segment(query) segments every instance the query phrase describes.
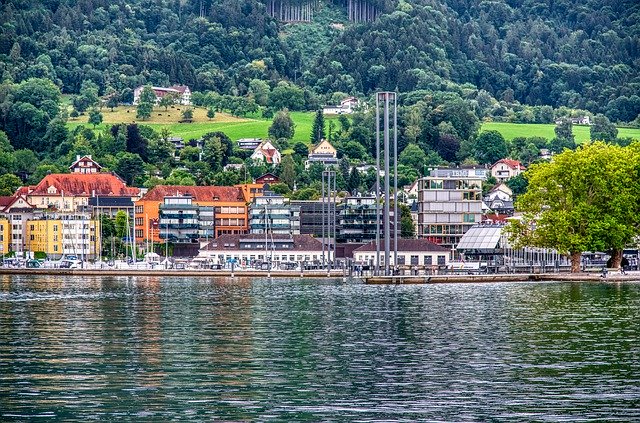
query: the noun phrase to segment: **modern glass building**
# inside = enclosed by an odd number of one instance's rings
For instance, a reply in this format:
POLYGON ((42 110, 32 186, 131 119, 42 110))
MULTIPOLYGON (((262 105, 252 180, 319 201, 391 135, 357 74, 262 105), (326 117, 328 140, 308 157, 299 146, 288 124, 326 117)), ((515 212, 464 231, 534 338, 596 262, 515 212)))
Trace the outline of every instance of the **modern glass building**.
POLYGON ((193 204, 191 196, 167 196, 159 208, 159 235, 161 239, 167 239, 171 242, 178 243, 195 243, 201 238, 214 238, 214 208, 210 206, 200 206, 193 204))
POLYGON ((289 203, 288 199, 269 191, 265 191, 262 197, 256 197, 251 204, 249 214, 249 232, 252 234, 263 234, 267 233, 274 234, 290 234, 288 235, 300 234, 300 207, 289 203))
POLYGON ((430 172, 430 176, 420 179, 418 186, 418 237, 429 240, 446 248, 454 248, 469 228, 482 220, 482 183, 486 178, 487 170, 483 168, 478 169, 474 168, 448 168, 444 169, 435 169, 430 172))

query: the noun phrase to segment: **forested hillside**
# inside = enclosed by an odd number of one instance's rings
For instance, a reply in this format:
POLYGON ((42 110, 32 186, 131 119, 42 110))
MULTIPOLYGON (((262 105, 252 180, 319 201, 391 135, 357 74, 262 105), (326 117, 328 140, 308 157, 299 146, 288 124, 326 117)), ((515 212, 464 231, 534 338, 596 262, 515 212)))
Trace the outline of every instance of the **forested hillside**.
POLYGON ((128 90, 146 83, 157 85, 185 84, 197 91, 213 90, 223 94, 244 95, 252 79, 261 79, 273 84, 282 79, 294 81, 311 93, 326 95, 336 92, 367 94, 378 89, 397 89, 404 92, 421 89, 446 90, 451 83, 469 83, 499 99, 534 105, 568 106, 606 114, 614 121, 632 121, 638 115, 638 101, 630 98, 640 93, 640 3, 634 0, 611 1, 597 0, 517 0, 493 1, 461 0, 288 0, 276 2, 269 0, 52 0, 46 1, 6 0, 1 8, 0 61, 3 79, 17 82, 32 77, 48 77, 66 93, 78 93, 84 80, 92 80, 103 94, 110 91, 124 92, 123 101, 131 96, 128 90), (303 57, 309 40, 299 26, 282 21, 319 20, 323 25, 309 25, 309 32, 321 32, 322 45, 303 57), (288 7, 286 14, 279 14, 275 7, 288 7))
POLYGON ((640 5, 637 1, 569 0, 107 0, 4 0, 0 6, 0 193, 9 194, 22 183, 34 183, 48 173, 65 171, 77 155, 90 154, 106 169, 114 170, 131 184, 233 184, 270 170, 286 176, 286 189, 297 188, 300 198, 312 197, 324 168, 320 165, 304 168, 309 145, 324 136, 336 147, 340 161, 339 187, 351 191, 372 186, 376 173, 359 174, 353 165, 371 163, 376 150, 371 98, 376 90, 399 90, 398 127, 400 183, 409 185, 431 165, 466 164, 485 165, 508 156, 528 164, 538 159, 542 150, 557 152, 577 146, 572 124, 589 120, 589 138, 627 146, 636 135, 619 132, 615 124, 640 127, 640 5), (271 124, 265 133, 284 154, 282 164, 274 169, 253 163, 220 126, 210 126, 230 116, 258 119, 271 124), (334 104, 353 94, 362 102, 355 114, 325 121, 321 113, 316 114, 311 132, 303 135, 288 111, 315 113, 324 104, 334 104), (556 124, 552 138, 528 135, 508 138, 496 131, 479 132, 483 122, 556 124), (175 85, 189 85, 196 110, 178 105, 167 95, 157 106, 151 86, 175 85), (176 134, 159 122, 201 126, 202 142, 185 138, 186 147, 178 151, 169 139, 176 134), (144 85, 139 106, 132 107, 133 89, 144 85), (242 163, 247 171, 222 171, 225 165, 242 163))

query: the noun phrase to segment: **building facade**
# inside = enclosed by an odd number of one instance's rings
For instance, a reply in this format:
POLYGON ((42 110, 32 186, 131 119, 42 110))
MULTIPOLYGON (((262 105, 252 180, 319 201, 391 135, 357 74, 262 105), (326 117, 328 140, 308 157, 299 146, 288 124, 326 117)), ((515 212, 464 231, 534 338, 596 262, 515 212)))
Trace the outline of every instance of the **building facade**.
POLYGON ((246 234, 248 230, 248 204, 255 198, 262 195, 262 187, 252 184, 244 184, 231 187, 211 186, 171 186, 159 185, 151 189, 139 200, 135 204, 135 233, 136 243, 141 246, 150 242, 161 243, 159 221, 160 205, 164 203, 165 197, 178 196, 191 196, 193 204, 200 206, 209 206, 214 207, 215 218, 214 223, 214 236, 217 237, 223 234, 246 234))
MULTIPOLYGON (((188 86, 180 85, 176 85, 169 87, 151 87, 156 97, 155 102, 159 103, 162 98, 170 95, 174 97, 177 104, 186 105, 191 105, 191 92, 188 86)), ((134 99, 133 104, 136 105, 139 103, 140 97, 145 87, 144 86, 140 86, 134 89, 134 99)))
POLYGON ((193 203, 191 196, 167 196, 159 208, 159 216, 158 227, 160 240, 168 240, 173 243, 196 243, 200 238, 205 239, 214 237, 214 207, 210 206, 201 206, 193 203))
POLYGON ((10 249, 10 224, 8 219, 4 216, 0 216, 0 257, 4 256, 5 254, 9 253, 10 249))
POLYGON ((305 168, 307 169, 314 163, 320 163, 326 166, 337 165, 338 163, 337 155, 337 151, 328 141, 323 139, 320 143, 312 147, 311 151, 308 155, 308 159, 305 162, 305 168))
MULTIPOLYGON (((366 243, 376 239, 376 234, 380 234, 384 226, 381 218, 379 227, 377 223, 376 197, 346 197, 343 202, 338 207, 337 242, 342 243, 366 243)), ((379 213, 383 214, 383 208, 381 204, 379 213)))
POLYGON ((35 187, 23 187, 20 192, 32 206, 43 209, 54 209, 58 211, 71 213, 80 210, 84 210, 88 207, 90 198, 98 196, 103 198, 108 197, 128 197, 133 201, 137 199, 140 194, 140 188, 128 187, 119 177, 113 174, 104 172, 100 173, 86 173, 52 174, 46 176, 35 187))
POLYGON ((282 196, 266 191, 263 196, 255 198, 252 202, 249 213, 249 232, 252 234, 283 234, 296 235, 300 234, 300 208, 289 203, 288 199, 282 196))
POLYGON ((232 262, 243 267, 255 267, 265 263, 270 267, 275 267, 282 263, 318 263, 322 257, 322 245, 320 241, 308 235, 293 235, 275 234, 268 237, 256 234, 242 235, 223 235, 212 241, 199 251, 198 258, 208 260, 210 264, 223 266, 232 262))
POLYGON ((49 259, 59 259, 65 256, 73 255, 85 260, 96 260, 100 254, 101 238, 100 234, 99 221, 91 218, 89 213, 75 213, 73 214, 52 214, 28 220, 25 225, 26 231, 27 251, 35 252, 40 251, 46 253, 49 259))
POLYGON ((336 216, 335 223, 337 228, 338 217, 336 211, 336 204, 319 200, 314 201, 310 200, 291 200, 291 206, 299 207, 300 213, 300 233, 310 235, 317 238, 321 238, 323 233, 323 227, 325 227, 325 235, 326 237, 327 216, 336 216), (324 218, 324 225, 323 222, 323 216, 324 218))
MULTIPOLYGON (((390 255, 390 264, 405 267, 414 267, 427 269, 440 268, 444 267, 449 263, 450 255, 450 250, 424 239, 398 239, 398 246, 397 261, 393 251, 390 255)), ((356 263, 374 266, 376 265, 377 258, 375 242, 371 242, 354 250, 354 259, 356 263)), ((380 255, 381 266, 384 266, 384 253, 380 255)))
POLYGON ((490 167, 491 174, 497 181, 501 183, 521 174, 526 170, 525 166, 517 160, 509 159, 500 159, 490 167))
POLYGON ((435 169, 431 171, 430 176, 420 179, 418 189, 418 238, 426 239, 444 247, 452 249, 456 246, 466 231, 476 223, 482 221, 482 183, 486 178, 486 169, 447 169, 435 169))

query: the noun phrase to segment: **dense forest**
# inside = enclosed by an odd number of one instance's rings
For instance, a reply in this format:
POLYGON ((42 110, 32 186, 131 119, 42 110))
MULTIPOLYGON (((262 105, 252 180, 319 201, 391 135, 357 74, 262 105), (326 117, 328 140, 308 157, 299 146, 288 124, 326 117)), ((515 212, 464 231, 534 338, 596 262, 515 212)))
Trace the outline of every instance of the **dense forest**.
MULTIPOLYGON (((189 85, 195 105, 207 108, 210 118, 218 112, 274 118, 269 134, 287 155, 276 172, 286 174, 288 188, 311 186, 322 171, 322 166, 303 171, 307 145, 289 143, 293 127, 286 110, 315 110, 354 94, 366 102, 376 90, 399 90, 399 160, 403 183, 409 183, 425 171, 426 165, 462 162, 484 164, 508 155, 529 164, 543 148, 555 151, 575 147, 569 118, 591 117, 591 138, 627 145, 631 140, 618 138, 614 123, 640 126, 640 4, 635 1, 505 0, 98 0, 5 0, 0 6, 0 175, 5 188, 37 180, 48 172, 63 171, 77 154, 93 154, 108 169, 115 170, 130 183, 152 185, 158 183, 230 184, 266 171, 265 167, 253 166, 222 132, 207 135, 202 156, 192 142, 175 161, 168 134, 143 125, 118 125, 99 131, 87 126, 70 130, 66 119, 86 112, 93 127, 103 121, 99 109, 133 102, 133 89, 142 85, 189 85), (507 142, 498 133, 478 133, 482 119, 529 123, 557 123, 554 139, 522 138, 507 142), (220 171, 225 164, 247 163, 248 174, 220 171), (71 95, 69 106, 61 94, 71 95)), ((318 125, 337 148, 341 160, 340 185, 346 189, 369 188, 376 175, 352 173, 349 165, 370 162, 375 148, 374 117, 365 107, 351 118, 318 125)), ((152 109, 150 104, 145 111, 138 107, 138 117, 144 121, 152 109)))
POLYGON ((66 93, 78 93, 84 80, 92 80, 103 94, 111 89, 119 92, 147 83, 155 85, 185 84, 197 91, 213 90, 224 94, 245 95, 252 79, 259 78, 272 84, 287 79, 320 96, 337 92, 368 94, 377 89, 396 89, 405 92, 422 89, 446 90, 448 85, 468 83, 498 99, 513 100, 532 105, 568 106, 605 114, 614 121, 632 121, 638 115, 638 105, 629 99, 640 92, 640 3, 633 0, 612 1, 596 0, 517 0, 493 1, 459 0, 330 0, 260 0, 52 0, 39 2, 8 0, 1 7, 0 62, 3 80, 21 81, 31 77, 49 77, 66 93), (331 12, 335 24, 313 57, 302 56, 304 37, 289 36, 287 20, 305 20, 331 12))

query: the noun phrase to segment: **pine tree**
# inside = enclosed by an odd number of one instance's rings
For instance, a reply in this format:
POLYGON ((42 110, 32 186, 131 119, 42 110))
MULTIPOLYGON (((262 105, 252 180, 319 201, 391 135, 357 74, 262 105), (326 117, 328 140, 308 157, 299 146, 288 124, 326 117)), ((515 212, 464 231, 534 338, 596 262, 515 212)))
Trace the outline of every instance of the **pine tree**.
POLYGON ((319 143, 324 137, 325 124, 324 117, 322 110, 318 110, 315 116, 312 128, 311 137, 311 143, 315 144, 319 143))

